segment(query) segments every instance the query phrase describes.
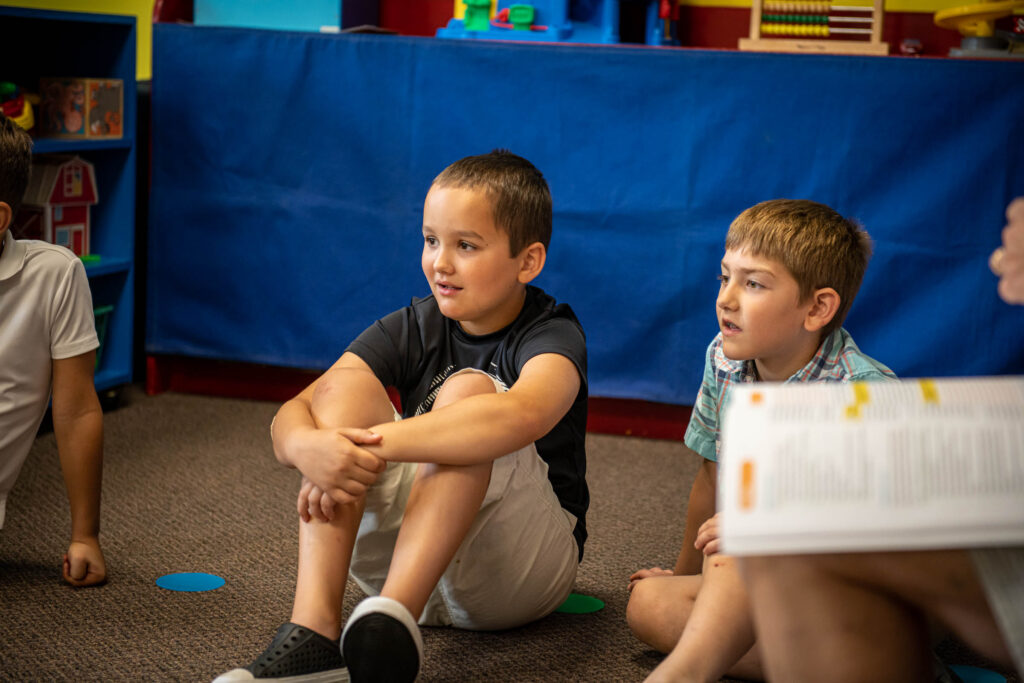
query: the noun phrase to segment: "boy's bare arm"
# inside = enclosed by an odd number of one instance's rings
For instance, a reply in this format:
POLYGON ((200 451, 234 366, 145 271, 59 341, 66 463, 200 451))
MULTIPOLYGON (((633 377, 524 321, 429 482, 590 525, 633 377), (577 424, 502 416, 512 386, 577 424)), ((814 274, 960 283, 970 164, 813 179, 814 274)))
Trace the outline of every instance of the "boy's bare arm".
POLYGON ((505 393, 474 395, 440 409, 398 422, 375 425, 371 431, 382 436, 380 443, 364 446, 367 450, 388 461, 425 462, 453 465, 467 465, 491 461, 528 445, 548 433, 571 408, 581 385, 581 378, 575 365, 565 356, 551 353, 534 356, 524 366, 516 383, 505 393))
MULTIPOLYGON (((272 430, 275 455, 282 464, 298 469, 335 502, 344 503, 358 499, 375 480, 386 461, 431 462, 446 464, 470 464, 489 461, 532 443, 548 432, 570 408, 579 390, 581 380, 575 365, 565 357, 555 354, 542 354, 525 363, 518 382, 506 393, 473 396, 441 409, 399 422, 379 423, 368 430, 356 428, 320 428, 313 416, 313 396, 322 377, 281 407, 276 416, 272 430)), ((363 360, 347 352, 332 368, 371 371, 363 360)), ((334 391, 344 392, 347 388, 335 385, 334 391)))
POLYGON ((701 573, 704 557, 703 553, 695 547, 698 531, 703 523, 714 515, 716 507, 717 462, 701 458, 702 462, 693 483, 688 501, 683 542, 674 571, 675 575, 689 575, 701 573))
MULTIPOLYGON (((366 451, 360 445, 380 439, 362 428, 327 428, 317 424, 313 414, 313 397, 317 387, 328 373, 341 369, 359 371, 364 379, 372 377, 372 383, 383 395, 384 389, 377 381, 368 365, 356 355, 346 352, 329 371, 313 382, 294 398, 284 403, 277 413, 271 426, 271 434, 275 457, 284 465, 298 469, 312 482, 340 503, 352 502, 360 497, 386 465, 380 458, 366 451)), ((338 392, 358 392, 362 389, 354 385, 349 389, 345 385, 347 375, 337 375, 332 379, 338 392)))
POLYGON ((72 527, 71 541, 64 559, 64 579, 74 585, 81 586, 99 584, 106 579, 105 561, 99 543, 103 447, 103 415, 95 389, 93 375, 95 351, 73 357, 53 361, 52 412, 54 430, 70 508, 72 527))

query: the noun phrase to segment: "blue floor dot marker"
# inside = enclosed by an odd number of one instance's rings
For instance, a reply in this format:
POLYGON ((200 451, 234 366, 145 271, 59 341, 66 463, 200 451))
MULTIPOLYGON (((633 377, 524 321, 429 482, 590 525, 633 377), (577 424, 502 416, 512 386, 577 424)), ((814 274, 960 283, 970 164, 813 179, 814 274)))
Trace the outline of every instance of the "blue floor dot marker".
POLYGON ((193 573, 185 572, 168 574, 160 577, 156 580, 156 585, 167 590, 186 592, 203 592, 217 589, 225 584, 225 579, 216 575, 205 573, 193 573))
POLYGON ((1006 683, 1007 678, 993 671, 972 666, 962 665, 954 665, 949 667, 959 676, 964 683, 1006 683))

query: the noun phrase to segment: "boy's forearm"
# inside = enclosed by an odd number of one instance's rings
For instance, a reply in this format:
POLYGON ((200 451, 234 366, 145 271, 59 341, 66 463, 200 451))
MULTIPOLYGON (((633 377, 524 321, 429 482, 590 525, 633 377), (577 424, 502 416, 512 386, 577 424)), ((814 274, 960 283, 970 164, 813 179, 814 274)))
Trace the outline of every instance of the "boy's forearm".
POLYGON ((703 565, 703 553, 694 546, 699 528, 704 522, 715 514, 716 496, 717 463, 702 458, 702 462, 693 482, 688 500, 683 542, 674 571, 675 575, 691 575, 700 573, 703 565))
POLYGON ((542 437, 557 423, 561 416, 543 415, 511 392, 499 394, 481 394, 465 398, 448 406, 397 422, 383 423, 369 429, 383 437, 380 443, 363 447, 385 460, 401 462, 424 462, 453 465, 467 465, 488 462, 524 447, 542 437))
POLYGON ((95 403, 72 417, 63 417, 58 413, 54 413, 54 430, 69 503, 72 526, 72 541, 99 537, 100 522, 103 449, 103 421, 102 412, 97 399, 95 403))

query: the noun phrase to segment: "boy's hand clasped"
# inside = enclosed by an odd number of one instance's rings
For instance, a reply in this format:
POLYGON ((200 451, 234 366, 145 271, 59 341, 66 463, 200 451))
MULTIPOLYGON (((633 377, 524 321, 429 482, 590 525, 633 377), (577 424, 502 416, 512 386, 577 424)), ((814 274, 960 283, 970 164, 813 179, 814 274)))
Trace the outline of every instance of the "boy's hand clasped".
POLYGON ((292 445, 298 468, 303 475, 303 483, 298 496, 297 507, 300 517, 307 522, 314 518, 324 522, 333 519, 334 503, 346 504, 361 499, 387 465, 385 461, 359 446, 380 443, 381 436, 364 429, 348 428, 306 429, 294 437, 292 445))
POLYGON ((705 557, 718 553, 720 550, 719 516, 716 512, 714 516, 707 520, 700 526, 695 542, 696 549, 702 551, 705 557))

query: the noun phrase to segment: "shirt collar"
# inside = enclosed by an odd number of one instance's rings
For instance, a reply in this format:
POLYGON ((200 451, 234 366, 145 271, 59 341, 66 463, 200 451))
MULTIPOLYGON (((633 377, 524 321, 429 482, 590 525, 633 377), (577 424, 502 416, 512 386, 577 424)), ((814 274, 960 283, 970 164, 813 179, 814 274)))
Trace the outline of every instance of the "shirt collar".
POLYGON ((26 246, 22 243, 15 240, 9 228, 4 237, 4 246, 2 254, 0 254, 0 281, 8 279, 17 274, 23 267, 27 251, 26 246))
MULTIPOLYGON (((844 346, 843 333, 842 328, 837 328, 823 339, 813 358, 802 368, 788 378, 785 382, 800 382, 813 381, 825 374, 826 370, 835 365, 844 346)), ((732 376, 736 382, 753 382, 758 380, 754 360, 739 361, 727 358, 723 353, 721 332, 719 333, 715 355, 715 363, 719 372, 732 376)))

